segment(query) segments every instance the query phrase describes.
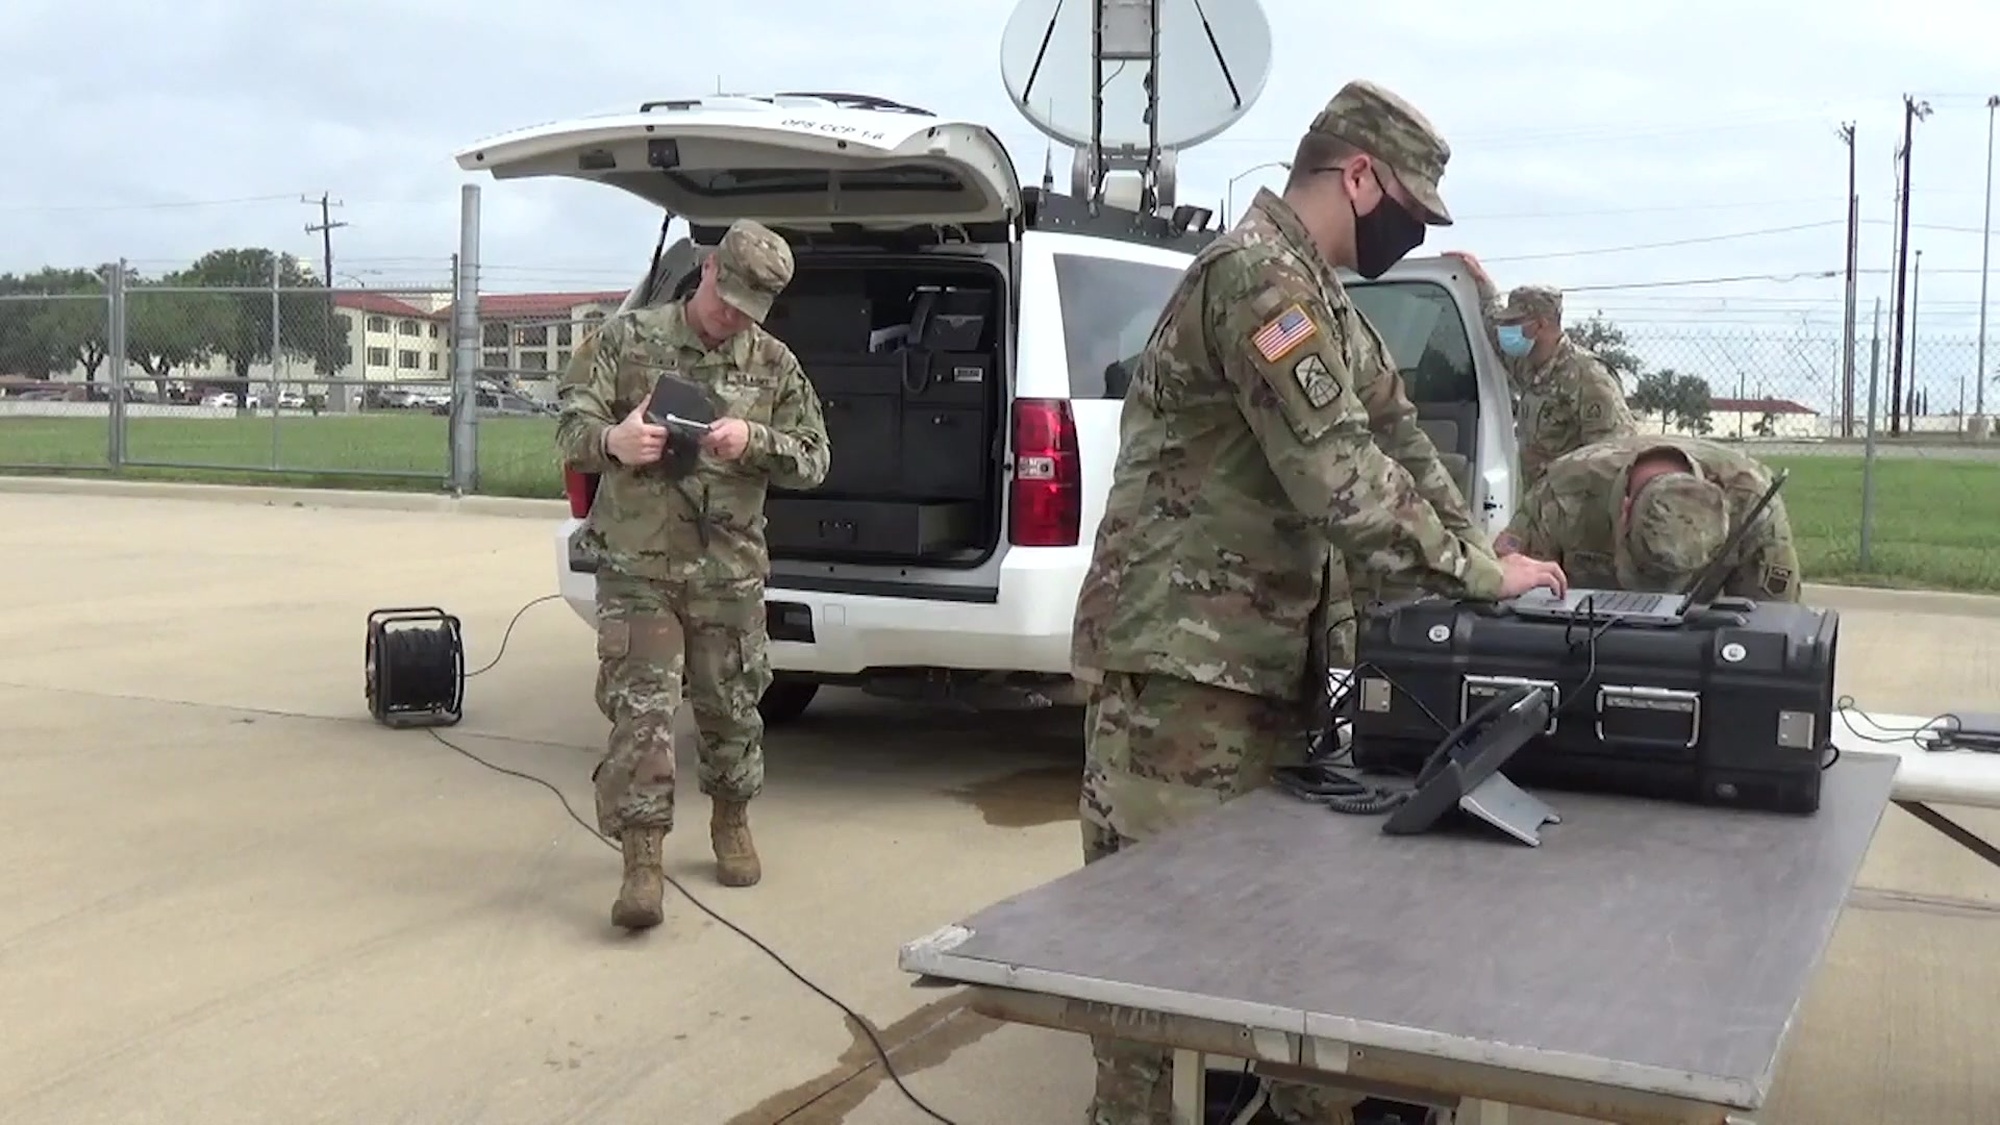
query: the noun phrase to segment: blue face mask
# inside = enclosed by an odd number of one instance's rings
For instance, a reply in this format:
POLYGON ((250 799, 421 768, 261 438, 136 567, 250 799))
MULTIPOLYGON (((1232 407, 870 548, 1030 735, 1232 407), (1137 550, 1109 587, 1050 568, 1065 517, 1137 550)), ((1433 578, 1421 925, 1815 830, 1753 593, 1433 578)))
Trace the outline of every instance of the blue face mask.
POLYGON ((1506 324, 1497 326, 1496 335, 1499 348, 1503 355, 1509 358, 1519 358, 1528 354, 1534 346, 1534 341, 1526 335, 1521 324, 1506 324))

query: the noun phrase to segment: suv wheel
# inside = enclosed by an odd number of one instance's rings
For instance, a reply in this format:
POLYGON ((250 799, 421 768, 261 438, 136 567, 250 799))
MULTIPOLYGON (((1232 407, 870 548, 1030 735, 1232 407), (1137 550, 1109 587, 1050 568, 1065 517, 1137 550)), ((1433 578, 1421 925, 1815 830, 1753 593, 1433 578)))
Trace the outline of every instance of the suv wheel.
POLYGON ((815 697, 820 686, 816 681, 776 677, 757 704, 760 713, 767 725, 781 725, 798 720, 815 697))

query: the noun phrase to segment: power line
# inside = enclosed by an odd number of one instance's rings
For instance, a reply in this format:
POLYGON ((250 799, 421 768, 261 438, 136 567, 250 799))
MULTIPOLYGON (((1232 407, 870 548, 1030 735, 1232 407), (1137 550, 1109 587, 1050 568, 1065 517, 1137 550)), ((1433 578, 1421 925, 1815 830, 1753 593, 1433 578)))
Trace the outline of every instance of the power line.
POLYGON ((76 205, 21 204, 0 206, 0 212, 18 213, 31 212, 88 212, 190 208, 280 202, 290 202, 298 193, 288 193, 284 195, 275 195, 199 200, 157 201, 134 203, 76 205))
POLYGON ((1729 241, 1809 230, 1842 225, 1845 220, 1829 220, 1810 223, 1708 236, 1702 236, 1652 243, 1592 248, 1524 255, 1498 256, 1482 260, 1496 263, 1573 257, 1668 248, 1729 241))
POLYGON ((1839 271, 1829 270, 1786 274, 1752 274, 1594 285, 1562 287, 1565 293, 1614 291, 1752 282, 1787 283, 1804 280, 1823 280, 1839 277, 1839 271))

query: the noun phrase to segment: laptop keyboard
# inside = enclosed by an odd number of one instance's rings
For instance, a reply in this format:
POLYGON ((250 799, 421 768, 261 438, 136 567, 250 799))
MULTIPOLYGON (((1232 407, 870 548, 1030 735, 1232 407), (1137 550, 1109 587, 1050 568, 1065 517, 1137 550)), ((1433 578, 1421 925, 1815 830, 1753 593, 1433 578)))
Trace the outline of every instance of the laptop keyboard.
POLYGON ((1577 612, 1598 614, 1637 613, 1653 610, 1662 597, 1658 593, 1629 591, 1595 591, 1584 597, 1575 599, 1574 607, 1577 612))

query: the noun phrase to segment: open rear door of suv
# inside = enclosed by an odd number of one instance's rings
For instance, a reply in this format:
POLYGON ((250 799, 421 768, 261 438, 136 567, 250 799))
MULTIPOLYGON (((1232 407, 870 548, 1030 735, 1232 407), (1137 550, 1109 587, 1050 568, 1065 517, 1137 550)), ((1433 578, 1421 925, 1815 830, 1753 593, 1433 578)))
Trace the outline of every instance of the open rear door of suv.
POLYGON ((696 225, 717 225, 743 217, 794 230, 826 230, 840 223, 890 226, 953 225, 1009 221, 1021 212, 1018 174, 999 139, 983 126, 940 119, 925 112, 880 101, 827 95, 767 99, 721 96, 646 103, 638 113, 579 119, 517 130, 473 145, 457 154, 458 166, 503 180, 555 176, 600 182, 637 195, 696 225))
MULTIPOLYGON (((686 221, 696 247, 712 246, 730 221, 751 218, 783 233, 793 245, 798 273, 764 325, 793 349, 819 392, 834 453, 827 480, 809 494, 773 491, 766 510, 773 588, 959 602, 993 599, 1008 529, 1007 461, 1018 235, 1024 200, 1017 172, 1001 140, 982 124, 952 121, 881 99, 830 94, 706 97, 647 104, 637 112, 542 125, 491 138, 457 154, 459 166, 504 180, 557 177, 601 183, 635 195, 686 221)), ((574 523, 588 514, 596 482, 573 475, 567 482, 574 523)), ((580 614, 587 561, 571 548, 564 579, 580 614)), ((672 277, 649 277, 626 303, 664 299, 675 292, 672 277)))

